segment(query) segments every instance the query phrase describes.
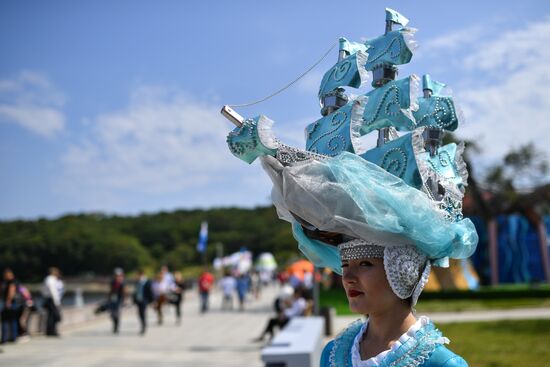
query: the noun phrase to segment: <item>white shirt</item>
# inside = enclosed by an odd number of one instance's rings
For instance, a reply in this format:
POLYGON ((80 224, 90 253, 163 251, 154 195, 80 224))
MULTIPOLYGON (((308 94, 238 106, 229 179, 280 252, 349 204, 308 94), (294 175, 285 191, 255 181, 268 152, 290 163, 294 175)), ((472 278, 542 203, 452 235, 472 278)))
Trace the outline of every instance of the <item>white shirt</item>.
POLYGON ((60 286, 59 286, 61 281, 54 275, 48 275, 45 279, 41 291, 43 297, 47 298, 51 298, 56 306, 59 306, 61 301, 60 286))
POLYGON ((236 286, 236 281, 234 277, 230 276, 226 276, 221 279, 220 284, 221 289, 222 287, 223 294, 227 296, 231 295, 235 292, 236 286))
POLYGON ((303 315, 303 314, 306 309, 307 305, 307 301, 303 298, 299 298, 295 300, 294 300, 290 308, 288 308, 283 311, 285 315, 287 318, 291 318, 295 316, 299 316, 303 315))
POLYGON ((172 291, 175 287, 175 281, 173 276, 170 272, 167 272, 163 275, 162 279, 159 283, 158 288, 158 292, 161 294, 167 294, 172 291))

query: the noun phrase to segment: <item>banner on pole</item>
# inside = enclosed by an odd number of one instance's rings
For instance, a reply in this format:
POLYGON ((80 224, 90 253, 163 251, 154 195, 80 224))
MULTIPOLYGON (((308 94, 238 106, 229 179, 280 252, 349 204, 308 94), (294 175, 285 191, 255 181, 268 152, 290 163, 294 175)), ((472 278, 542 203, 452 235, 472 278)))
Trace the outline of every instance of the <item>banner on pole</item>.
POLYGON ((201 226, 199 234, 199 239, 197 245, 197 251, 203 254, 206 250, 208 237, 208 223, 204 220, 201 224, 201 226))

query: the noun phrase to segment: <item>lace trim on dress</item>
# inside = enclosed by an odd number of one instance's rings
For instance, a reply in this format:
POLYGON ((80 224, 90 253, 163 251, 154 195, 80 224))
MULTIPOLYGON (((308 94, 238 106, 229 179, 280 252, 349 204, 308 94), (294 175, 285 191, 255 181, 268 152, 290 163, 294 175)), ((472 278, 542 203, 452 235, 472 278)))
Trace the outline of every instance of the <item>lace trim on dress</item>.
POLYGON ((351 367, 349 361, 348 354, 352 346, 356 336, 362 327, 364 323, 362 320, 357 320, 351 324, 342 332, 334 339, 333 347, 330 352, 329 359, 329 367, 351 367))
POLYGON ((334 346, 330 353, 329 362, 329 366, 334 367, 418 367, 427 360, 436 348, 438 344, 445 344, 449 343, 449 339, 443 337, 441 333, 427 317, 421 316, 414 325, 393 344, 391 348, 367 360, 361 360, 359 352, 359 343, 364 333, 368 326, 368 320, 364 323, 358 320, 352 324, 334 340, 334 346), (348 357, 351 352, 351 358, 348 357))

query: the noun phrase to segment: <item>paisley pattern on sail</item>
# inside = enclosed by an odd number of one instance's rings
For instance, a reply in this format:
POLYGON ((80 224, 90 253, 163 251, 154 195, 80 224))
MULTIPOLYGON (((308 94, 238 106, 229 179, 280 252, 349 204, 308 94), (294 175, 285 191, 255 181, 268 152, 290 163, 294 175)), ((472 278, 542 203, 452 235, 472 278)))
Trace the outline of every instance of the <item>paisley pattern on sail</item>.
POLYGON ((322 80, 319 91, 319 98, 339 87, 348 86, 358 88, 365 84, 369 79, 369 74, 365 67, 366 61, 367 63, 368 54, 360 50, 336 63, 330 70, 326 72, 322 80))

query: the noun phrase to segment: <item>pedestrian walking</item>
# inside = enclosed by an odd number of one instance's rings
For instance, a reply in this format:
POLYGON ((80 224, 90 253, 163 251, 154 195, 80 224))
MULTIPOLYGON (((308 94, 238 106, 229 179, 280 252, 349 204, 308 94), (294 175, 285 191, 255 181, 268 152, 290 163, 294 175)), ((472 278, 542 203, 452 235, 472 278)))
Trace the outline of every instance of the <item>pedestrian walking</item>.
POLYGON ((244 311, 244 305, 247 293, 249 292, 250 288, 250 276, 246 273, 242 273, 237 277, 236 284, 236 288, 239 301, 239 309, 240 311, 244 311))
POLYGON ((56 267, 49 267, 49 274, 45 279, 41 291, 44 301, 43 306, 47 313, 46 334, 48 336, 59 336, 57 325, 62 320, 60 305, 61 307, 62 291, 62 283, 60 280, 60 270, 56 267))
POLYGON ((207 312, 209 307, 209 295, 213 284, 215 279, 213 275, 205 268, 199 277, 198 281, 199 285, 199 293, 201 302, 200 305, 200 311, 203 313, 207 312))
POLYGON ((231 274, 229 270, 226 270, 224 277, 220 281, 220 287, 222 290, 222 294, 223 294, 221 310, 233 310, 233 296, 236 290, 237 284, 235 278, 231 274))
POLYGON ((174 305, 176 313, 176 320, 177 324, 181 324, 181 306, 183 299, 185 288, 185 283, 181 272, 174 272, 174 283, 173 290, 170 297, 170 303, 174 305))
POLYGON ((124 273, 122 268, 115 268, 114 271, 113 278, 110 283, 110 287, 109 291, 108 296, 110 315, 113 325, 112 329, 114 335, 119 333, 121 307, 123 306, 125 297, 125 286, 124 273))
POLYGON ((140 334, 144 335, 146 331, 147 325, 146 312, 147 314, 147 306, 154 300, 154 296, 152 287, 152 283, 147 277, 142 269, 138 269, 138 277, 133 298, 134 303, 137 307, 138 311, 138 316, 140 323, 140 334))
POLYGON ((261 289, 261 280, 259 272, 257 270, 253 270, 251 274, 250 275, 250 280, 251 292, 253 293, 254 297, 256 300, 260 299, 261 289))
POLYGON ((163 323, 163 308, 164 304, 167 300, 167 296, 165 286, 163 283, 163 276, 162 272, 158 272, 153 283, 154 304, 154 308, 157 314, 157 324, 160 325, 163 323))
POLYGON ((17 320, 18 318, 18 338, 21 340, 28 340, 29 338, 27 331, 31 314, 36 308, 30 292, 25 286, 19 283, 17 286, 17 294, 20 301, 19 302, 20 305, 18 309, 17 320))

